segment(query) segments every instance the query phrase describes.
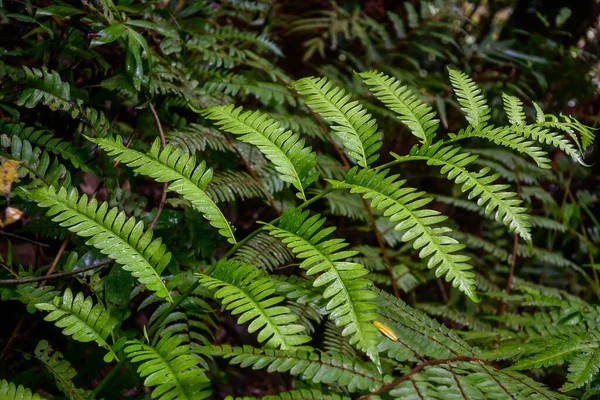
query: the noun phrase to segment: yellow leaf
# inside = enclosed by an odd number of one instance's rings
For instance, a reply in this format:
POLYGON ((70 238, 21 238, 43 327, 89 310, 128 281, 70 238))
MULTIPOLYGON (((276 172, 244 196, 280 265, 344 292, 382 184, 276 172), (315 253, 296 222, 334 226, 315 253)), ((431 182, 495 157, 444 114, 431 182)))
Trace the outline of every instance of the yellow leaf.
POLYGON ((0 191, 3 192, 5 197, 7 198, 10 196, 11 186, 14 181, 18 176, 17 167, 23 162, 14 160, 8 160, 4 162, 0 168, 0 191))
POLYGON ((394 341, 398 341, 398 338, 391 328, 390 328, 386 325, 378 321, 373 321, 373 323, 379 330, 379 331, 390 339, 394 341))
POLYGON ((3 219, 0 219, 0 228, 2 228, 11 224, 17 221, 22 217, 23 213, 24 212, 20 210, 15 208, 9 207, 7 207, 5 211, 5 215, 3 219))

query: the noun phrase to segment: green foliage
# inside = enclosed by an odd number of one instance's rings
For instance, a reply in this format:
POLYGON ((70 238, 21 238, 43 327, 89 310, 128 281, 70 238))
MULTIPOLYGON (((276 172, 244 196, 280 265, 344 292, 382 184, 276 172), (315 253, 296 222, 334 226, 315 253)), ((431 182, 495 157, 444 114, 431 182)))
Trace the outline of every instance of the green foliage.
POLYGON ((170 295, 160 274, 169 262, 171 257, 161 239, 152 239, 152 231, 145 232, 141 221, 136 223, 135 217, 127 218, 124 212, 120 212, 115 208, 110 209, 105 201, 99 205, 96 199, 89 201, 87 195, 79 196, 75 189, 67 190, 62 188, 57 192, 53 186, 28 192, 28 197, 37 202, 40 207, 49 207, 48 215, 53 217, 54 221, 83 237, 90 237, 86 243, 95 247, 108 256, 114 259, 142 283, 162 297, 171 299, 170 295))
POLYGON ((166 335, 154 345, 149 345, 136 340, 128 341, 124 350, 132 363, 140 363, 137 370, 140 375, 144 380, 144 384, 149 387, 156 387, 152 392, 152 398, 157 398, 162 400, 171 399, 204 399, 211 395, 207 389, 209 381, 202 369, 198 367, 200 360, 196 355, 190 353, 190 346, 183 343, 180 337, 166 335))
POLYGON ((376 318, 373 305, 368 301, 376 296, 368 289, 372 282, 362 277, 369 272, 359 264, 341 261, 346 258, 356 255, 355 251, 348 250, 340 251, 349 245, 342 239, 328 239, 329 235, 334 231, 335 227, 322 228, 326 220, 319 215, 309 216, 310 213, 293 210, 288 212, 282 217, 277 226, 268 224, 264 228, 272 235, 277 237, 293 251, 297 257, 303 259, 299 267, 307 270, 307 275, 322 274, 312 283, 316 287, 328 285, 322 296, 328 301, 326 306, 327 312, 337 325, 345 327, 341 335, 351 336, 350 343, 365 351, 375 364, 379 364, 379 359, 376 348, 374 329, 370 322, 376 318))
POLYGON ((71 336, 76 340, 84 343, 94 341, 109 352, 104 358, 107 363, 118 357, 107 341, 108 337, 116 326, 117 322, 110 314, 110 312, 104 309, 101 304, 94 304, 91 297, 84 298, 83 293, 78 293, 74 298, 70 289, 67 288, 61 297, 56 297, 52 303, 39 303, 35 306, 40 310, 50 312, 44 319, 50 322, 54 322, 57 327, 64 328, 62 332, 65 335, 71 336))
POLYGON ((573 35, 582 19, 536 13, 536 18, 547 22, 544 35, 519 28, 521 1, 510 7, 453 0, 382 2, 315 2, 229 1, 193 2, 87 1, 79 5, 56 0, 44 4, 9 2, 0 12, 0 175, 0 235, 0 296, 8 338, 1 338, 0 374, 11 381, 0 381, 0 398, 42 398, 21 384, 50 398, 96 399, 145 396, 159 399, 200 398, 331 399, 368 398, 463 399, 596 398, 600 376, 598 324, 600 226, 597 220, 598 184, 585 160, 595 160, 594 136, 597 63, 590 56, 598 43, 573 35))
POLYGON ((260 270, 256 270, 253 266, 233 261, 220 261, 216 266, 212 277, 205 275, 199 275, 199 282, 208 289, 218 289, 214 294, 215 299, 220 299, 227 310, 231 310, 234 315, 241 314, 237 322, 241 324, 252 321, 248 327, 248 333, 258 332, 258 342, 265 342, 265 347, 293 350, 310 341, 310 337, 299 333, 305 330, 304 326, 294 323, 298 318, 288 308, 279 304, 285 299, 280 296, 271 296, 275 291, 274 287, 275 283, 260 270))

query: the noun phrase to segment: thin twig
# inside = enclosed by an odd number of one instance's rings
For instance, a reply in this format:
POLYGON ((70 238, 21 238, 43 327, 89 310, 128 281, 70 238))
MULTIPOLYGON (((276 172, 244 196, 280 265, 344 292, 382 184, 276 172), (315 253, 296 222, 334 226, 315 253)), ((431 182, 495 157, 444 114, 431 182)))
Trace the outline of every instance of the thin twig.
POLYGON ((369 399, 373 396, 377 396, 396 387, 405 381, 410 379, 417 373, 427 367, 435 365, 448 364, 455 362, 482 362, 491 365, 488 361, 479 358, 467 356, 458 356, 452 358, 429 360, 424 362, 416 366, 403 376, 383 386, 379 389, 366 395, 359 397, 358 400, 364 400, 369 399))
POLYGON ((104 260, 83 268, 78 269, 70 271, 37 277, 26 278, 16 279, 12 279, 0 280, 0 285, 5 285, 20 284, 36 282, 59 278, 67 276, 75 275, 81 273, 112 263, 113 262, 112 258, 107 260, 104 260))
POLYGON ((0 234, 7 236, 12 237, 23 240, 29 242, 38 246, 47 247, 49 247, 49 245, 36 241, 20 235, 7 232, 3 231, 0 231, 0 234))
POLYGON ((13 331, 9 340, 5 346, 1 354, 0 355, 0 361, 2 360, 12 346, 13 343, 21 329, 25 320, 25 316, 22 316, 18 322, 14 330, 13 331))
MULTIPOLYGON (((161 214, 163 209, 166 202, 167 190, 168 184, 164 182, 160 202, 155 215, 152 221, 148 226, 148 230, 153 229, 157 222, 161 214)), ((164 149, 166 146, 166 140, 162 126, 162 125, 154 107, 149 100, 149 108, 155 120, 159 134, 161 142, 161 147, 164 149)))
MULTIPOLYGON (((54 258, 52 263, 49 269, 46 273, 46 276, 52 275, 58 263, 70 239, 70 233, 63 241, 63 242, 56 255, 54 258)), ((40 287, 43 287, 46 283, 45 279, 40 285, 40 287)))

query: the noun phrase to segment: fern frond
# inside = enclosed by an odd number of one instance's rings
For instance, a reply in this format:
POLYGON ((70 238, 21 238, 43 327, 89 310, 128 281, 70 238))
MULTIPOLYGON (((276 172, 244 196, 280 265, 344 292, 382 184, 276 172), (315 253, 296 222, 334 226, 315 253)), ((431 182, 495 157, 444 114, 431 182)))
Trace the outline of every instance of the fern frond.
POLYGON ((378 172, 374 170, 359 170, 355 167, 348 174, 344 182, 329 180, 334 188, 347 188, 353 193, 361 193, 365 199, 371 199, 371 207, 385 210, 383 214, 396 224, 395 230, 406 231, 402 237, 402 241, 409 242, 414 240, 413 247, 420 250, 419 257, 424 258, 430 257, 427 264, 429 268, 436 268, 436 275, 440 276, 446 273, 448 281, 453 280, 453 284, 475 301, 478 301, 475 292, 473 273, 469 271, 472 267, 467 262, 469 257, 455 253, 465 247, 444 233, 451 230, 446 227, 435 227, 431 226, 448 219, 437 211, 421 208, 433 200, 432 198, 423 198, 424 192, 418 192, 413 188, 403 186, 406 181, 397 179, 398 175, 387 176, 389 170, 378 172))
POLYGON ((249 174, 243 171, 225 171, 216 173, 210 182, 206 187, 205 192, 216 202, 231 202, 237 199, 243 200, 251 198, 267 198, 267 194, 265 189, 261 183, 256 180, 249 174))
POLYGON ((45 398, 37 394, 33 394, 31 390, 20 385, 16 385, 3 379, 0 382, 0 398, 8 400, 45 400, 45 398))
POLYGON ((95 247, 121 265, 149 289, 155 291, 161 297, 171 300, 170 293, 160 275, 171 259, 171 253, 167 252, 165 247, 160 238, 152 241, 152 231, 143 232, 143 222, 136 222, 134 217, 127 219, 125 213, 114 208, 109 209, 107 202, 99 204, 95 198, 88 203, 88 195, 79 196, 76 189, 67 190, 62 188, 57 192, 54 187, 49 187, 27 192, 27 196, 41 207, 49 207, 48 215, 53 216, 53 220, 80 236, 90 238, 86 243, 95 247))
POLYGON ((547 144, 555 147, 563 151, 577 162, 584 165, 583 158, 581 154, 568 140, 558 133, 544 127, 544 124, 536 123, 536 124, 519 127, 520 133, 526 138, 530 137, 542 144, 547 144))
POLYGON ((219 262, 215 268, 213 276, 199 275, 199 279, 202 285, 209 289, 218 289, 214 295, 215 299, 220 299, 223 305, 235 315, 241 314, 238 320, 238 324, 252 321, 247 329, 251 333, 258 331, 258 342, 266 342, 266 347, 288 350, 303 348, 303 344, 309 342, 311 337, 299 334, 307 328, 293 323, 298 319, 287 307, 279 305, 285 298, 278 296, 273 297, 275 283, 261 270, 257 269, 253 266, 230 260, 219 262))
POLYGON ((526 124, 526 118, 525 113, 523 109, 523 103, 519 98, 503 93, 502 98, 504 106, 505 111, 508 117, 509 121, 511 125, 522 126, 526 124))
POLYGON ((28 108, 36 108, 40 102, 46 105, 53 111, 60 110, 64 111, 70 114, 72 118, 76 118, 81 112, 81 99, 79 103, 72 101, 71 96, 69 83, 63 82, 59 74, 44 67, 40 70, 35 68, 31 69, 23 65, 23 68, 28 86, 22 92, 16 104, 28 108))
POLYGON ((449 134, 450 141, 456 141, 465 138, 469 138, 476 137, 485 139, 502 146, 513 149, 519 152, 527 155, 533 159, 540 168, 547 169, 551 169, 550 161, 547 152, 536 146, 534 141, 526 139, 522 132, 527 127, 518 126, 518 128, 511 126, 494 128, 490 125, 480 129, 470 126, 465 129, 461 129, 457 134, 449 134))
POLYGON ((597 335, 583 333, 585 334, 555 335, 548 337, 543 337, 538 340, 532 340, 527 343, 522 345, 520 351, 526 355, 525 357, 509 368, 513 370, 521 370, 525 369, 546 367, 563 363, 569 359, 575 354, 583 351, 587 352, 598 349, 600 344, 597 335))
POLYGON ((326 321, 323 336, 323 347, 328 353, 344 355, 357 360, 358 355, 355 349, 348 342, 347 338, 342 335, 342 330, 330 321, 326 321))
POLYGON ((524 207, 519 207, 522 201, 515 198, 516 193, 505 191, 510 185, 492 184, 498 178, 499 174, 489 175, 490 168, 486 167, 475 173, 468 170, 465 167, 479 156, 466 152, 461 152, 459 147, 445 146, 440 142, 428 148, 413 150, 409 156, 401 156, 391 153, 398 161, 425 160, 430 165, 441 167, 441 173, 458 184, 462 184, 461 191, 469 191, 469 199, 479 197, 477 204, 481 207, 485 206, 486 214, 496 210, 495 219, 503 223, 529 243, 531 242, 530 224, 524 207))
POLYGON ((79 399, 83 400, 88 398, 90 393, 87 391, 76 387, 72 380, 76 377, 77 373, 69 361, 64 358, 62 353, 53 349, 46 340, 41 340, 37 345, 34 351, 34 355, 39 362, 42 363, 54 378, 57 388, 71 399, 75 400, 79 399))
POLYGON ((352 358, 337 354, 332 355, 325 353, 320 354, 303 351, 298 351, 291 355, 286 351, 267 349, 257 349, 249 346, 235 347, 224 345, 222 346, 209 346, 197 349, 200 354, 207 356, 214 356, 228 358, 231 364, 239 364, 243 367, 252 367, 256 369, 269 367, 269 371, 288 372, 292 375, 299 376, 302 380, 331 385, 333 384, 346 387, 348 391, 353 392, 366 390, 371 391, 376 390, 392 379, 388 376, 382 377, 377 371, 373 364, 367 364, 352 358))
POLYGON ((47 311, 50 313, 43 319, 50 322, 54 322, 57 327, 64 328, 62 332, 65 335, 71 336, 76 340, 84 343, 93 341, 108 351, 104 358, 107 363, 118 358, 116 354, 106 340, 115 328, 117 324, 117 320, 109 314, 111 313, 104 309, 101 304, 94 305, 91 297, 84 298, 83 293, 78 293, 74 298, 71 289, 67 288, 61 297, 56 297, 52 303, 39 303, 35 306, 40 310, 47 311))
POLYGON ((97 144, 109 155, 128 166, 134 168, 135 172, 148 176, 159 182, 169 182, 169 189, 178 193, 206 218, 213 227, 217 228, 220 234, 226 238, 232 245, 236 243, 232 227, 215 203, 207 194, 205 190, 212 177, 212 169, 207 169, 205 163, 196 164, 196 157, 185 154, 169 145, 162 150, 160 148, 160 138, 156 139, 148 153, 142 153, 124 146, 120 135, 115 138, 88 139, 97 144))
POLYGON ((435 118, 436 114, 432 111, 432 107, 422 102, 405 84, 403 87, 401 81, 377 71, 367 71, 359 74, 367 85, 371 86, 371 90, 376 98, 383 102, 387 107, 398 114, 398 117, 424 145, 430 144, 434 137, 439 127, 439 120, 435 118))
POLYGON ((234 151, 233 147, 228 141, 224 134, 216 129, 198 124, 192 123, 179 130, 171 131, 165 134, 167 141, 175 147, 179 148, 185 153, 193 154, 199 151, 204 151, 207 147, 213 150, 222 151, 234 151))
POLYGON ((277 268, 288 263, 293 257, 288 248, 277 239, 265 233, 260 233, 238 248, 233 258, 247 264, 255 265, 267 271, 272 271, 277 268))
POLYGON ((157 398, 161 400, 181 399, 192 400, 199 400, 209 397, 211 393, 208 388, 210 383, 209 379, 205 376, 203 369, 199 368, 200 358, 191 352, 190 346, 184 343, 180 336, 163 336, 154 347, 136 340, 128 341, 124 351, 132 363, 140 363, 137 371, 144 380, 144 386, 155 387, 152 393, 152 398, 157 398))
POLYGON ((54 135, 43 130, 36 130, 31 127, 25 127, 25 124, 21 123, 17 124, 2 124, 2 133, 11 138, 17 136, 34 144, 45 148, 56 155, 59 155, 72 163, 74 167, 86 171, 90 171, 90 169, 87 165, 85 160, 79 155, 74 147, 70 143, 55 137, 54 135))
POLYGON ((359 264, 341 261, 358 253, 354 251, 340 251, 349 245, 341 239, 326 239, 336 227, 322 228, 326 220, 319 215, 309 216, 309 213, 298 210, 292 210, 284 213, 277 226, 266 224, 264 228, 269 234, 278 238, 290 248, 302 260, 300 267, 307 270, 307 275, 321 274, 313 283, 315 287, 328 285, 323 294, 324 298, 329 300, 326 307, 337 326, 344 326, 343 336, 351 335, 350 343, 362 350, 378 365, 379 359, 376 344, 376 335, 375 330, 370 321, 376 318, 373 304, 368 301, 376 296, 369 288, 372 282, 362 277, 369 272, 359 264))
POLYGON ((584 351, 574 356, 568 368, 569 373, 567 375, 568 382, 564 384, 561 390, 565 392, 581 387, 597 375, 600 369, 600 343, 596 342, 597 346, 584 351))
POLYGON ((37 287, 36 284, 31 283, 29 284, 22 284, 13 289, 9 289, 9 288, 2 290, 2 300, 15 299, 20 301, 25 304, 28 312, 32 314, 36 312, 36 304, 50 302, 61 292, 55 290, 54 286, 47 286, 37 287))
MULTIPOLYGON (((10 138, 4 135, 0 135, 0 145, 10 148, 10 152, 7 157, 24 163, 20 167, 26 169, 29 175, 34 179, 32 185, 44 184, 48 186, 63 187, 69 188, 71 184, 71 177, 70 173, 66 167, 58 162, 56 158, 52 159, 48 152, 42 151, 37 147, 33 147, 29 141, 14 136, 10 138)), ((0 156, 5 156, 1 151, 0 156)))
POLYGON ((352 157, 356 159, 359 165, 365 167, 377 160, 379 156, 377 152, 383 143, 379 140, 378 126, 376 122, 366 110, 358 101, 350 101, 352 96, 340 88, 335 86, 326 78, 307 77, 294 82, 293 86, 301 95, 305 96, 305 103, 312 109, 333 124, 332 128, 334 133, 340 138, 352 157))
POLYGON ((490 108, 487 104, 481 90, 473 80, 466 74, 458 70, 448 68, 451 82, 462 109, 466 114, 466 119, 476 130, 484 128, 490 117, 490 108))
POLYGON ((297 196, 306 201, 305 188, 315 181, 317 174, 312 172, 316 164, 316 154, 312 152, 310 147, 304 147, 304 140, 298 135, 279 127, 278 123, 258 111, 243 111, 242 107, 236 108, 232 105, 228 107, 218 107, 207 110, 205 116, 215 121, 225 131, 239 136, 239 140, 255 145, 275 166, 283 180, 292 184, 299 192, 297 196))

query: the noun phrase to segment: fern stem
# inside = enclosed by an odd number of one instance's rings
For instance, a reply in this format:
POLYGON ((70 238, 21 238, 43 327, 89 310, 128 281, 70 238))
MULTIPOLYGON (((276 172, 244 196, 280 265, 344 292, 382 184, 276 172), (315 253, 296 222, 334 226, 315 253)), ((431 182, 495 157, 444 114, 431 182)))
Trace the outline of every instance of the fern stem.
POLYGON ((392 389, 407 380, 412 378, 415 374, 427 367, 442 364, 449 364, 455 362, 477 362, 492 365, 487 361, 480 358, 468 356, 459 356, 451 358, 428 360, 416 366, 403 376, 383 386, 379 389, 366 395, 359 397, 358 400, 366 400, 371 398, 371 396, 377 396, 392 389))
MULTIPOLYGON (((49 269, 46 273, 45 276, 51 275, 54 271, 58 262, 62 255, 66 247, 69 242, 71 236, 71 232, 65 238, 62 243, 49 269)), ((40 287, 41 287, 45 286, 46 282, 46 280, 45 280, 41 282, 40 287)))
MULTIPOLYGON (((155 215, 153 219, 148 226, 148 230, 152 230, 155 226, 161 214, 163 209, 166 202, 168 183, 164 182, 162 190, 161 199, 155 215)), ((162 125, 154 107, 150 99, 146 96, 149 101, 149 108, 154 118, 159 134, 161 142, 161 148, 165 149, 166 145, 166 141, 162 125)))
POLYGON ((91 392, 87 400, 92 400, 96 398, 96 397, 108 383, 110 383, 112 379, 120 370, 127 361, 127 360, 124 356, 109 372, 95 388, 91 392))
POLYGON ((70 271, 36 277, 17 279, 12 279, 0 280, 0 285, 20 284, 27 283, 37 282, 46 280, 53 279, 74 275, 88 271, 97 268, 102 267, 115 261, 111 259, 107 259, 93 264, 89 266, 82 268, 70 271))

